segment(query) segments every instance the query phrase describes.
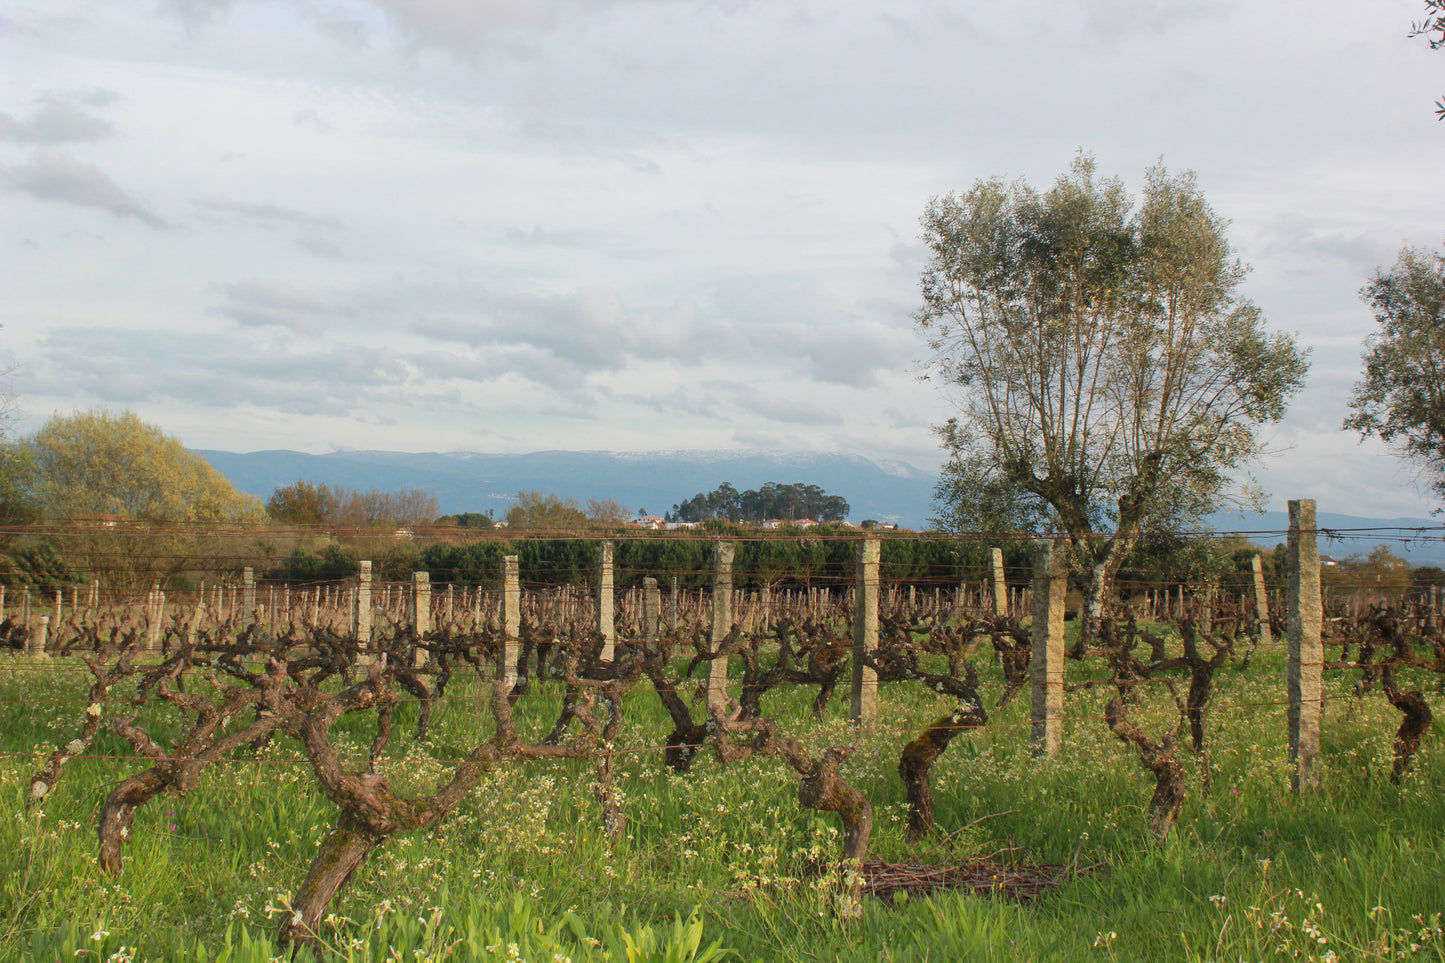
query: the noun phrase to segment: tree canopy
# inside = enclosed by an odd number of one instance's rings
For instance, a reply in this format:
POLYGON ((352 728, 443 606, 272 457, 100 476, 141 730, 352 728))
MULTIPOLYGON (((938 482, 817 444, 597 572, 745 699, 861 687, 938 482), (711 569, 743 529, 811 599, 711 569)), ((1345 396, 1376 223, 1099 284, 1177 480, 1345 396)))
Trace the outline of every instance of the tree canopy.
POLYGON ((171 523, 252 523, 261 518, 261 506, 254 497, 241 493, 203 458, 191 452, 179 441, 130 412, 115 414, 102 410, 55 416, 24 443, 28 474, 26 490, 41 516, 52 519, 100 519, 171 523))
POLYGON ((1361 297, 1371 307, 1380 328, 1365 340, 1364 377, 1355 385, 1343 428, 1357 430, 1362 437, 1377 436, 1423 469, 1433 490, 1445 500, 1445 254, 1405 247, 1390 271, 1379 271, 1361 291, 1361 297))
POLYGON ((518 492, 516 499, 504 518, 509 528, 524 530, 576 530, 587 526, 588 520, 586 513, 576 499, 562 497, 552 494, 545 494, 537 490, 523 490, 518 492))
POLYGON ((725 482, 712 492, 700 493, 674 506, 668 514, 670 520, 695 523, 715 519, 756 524, 773 519, 788 521, 807 519, 823 522, 844 521, 851 507, 844 497, 828 494, 818 486, 802 483, 784 484, 769 482, 755 490, 738 491, 729 483, 725 482))
POLYGON ((22 444, 22 474, 18 487, 29 510, 45 520, 74 523, 48 533, 28 549, 36 559, 54 557, 64 560, 64 577, 98 578, 113 589, 134 593, 211 564, 224 550, 221 536, 207 529, 249 525, 265 519, 259 500, 239 492, 203 458, 187 450, 181 442, 129 412, 88 411, 55 416, 22 444))
POLYGON ((365 491, 352 491, 340 486, 316 485, 306 479, 275 489, 266 504, 267 513, 275 521, 301 525, 324 525, 371 528, 416 525, 431 522, 440 511, 436 497, 423 489, 409 488, 387 491, 373 488, 365 491))
POLYGON ((1247 271, 1230 250, 1225 221, 1209 206, 1192 173, 1171 175, 1161 164, 1148 170, 1138 204, 1117 178, 1100 178, 1093 158, 1084 154, 1042 195, 1021 180, 1007 186, 1000 178, 977 182, 968 192, 932 199, 922 220, 930 258, 922 277, 923 308, 914 316, 932 348, 931 375, 949 389, 959 413, 938 429, 949 459, 936 492, 940 526, 953 531, 1063 531, 1085 552, 1087 563, 1113 573, 1141 529, 1189 527, 1219 503, 1233 477, 1260 452, 1259 427, 1282 418, 1287 402, 1302 386, 1308 362, 1291 335, 1267 333, 1260 311, 1237 291, 1247 271))

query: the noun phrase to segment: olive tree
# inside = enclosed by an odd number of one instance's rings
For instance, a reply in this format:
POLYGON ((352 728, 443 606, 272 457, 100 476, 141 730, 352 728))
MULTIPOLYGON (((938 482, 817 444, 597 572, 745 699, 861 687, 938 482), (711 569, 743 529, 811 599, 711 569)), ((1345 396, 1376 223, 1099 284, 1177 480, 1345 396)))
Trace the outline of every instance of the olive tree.
POLYGON ((1365 340, 1364 376, 1355 386, 1343 428, 1357 431, 1364 437, 1377 436, 1423 469, 1434 492, 1445 499, 1445 254, 1405 247, 1390 271, 1381 271, 1361 290, 1361 297, 1371 307, 1380 328, 1365 340))
POLYGON ((1289 335, 1267 331, 1259 310, 1238 291, 1247 270, 1231 252, 1225 221, 1208 205, 1191 172, 1172 176, 1162 165, 1149 169, 1137 204, 1118 179, 1098 177, 1092 157, 1083 155, 1042 195, 1023 182, 979 181, 966 193, 933 198, 922 219, 930 258, 922 277, 923 307, 914 317, 932 346, 931 376, 947 385, 959 413, 938 429, 949 458, 936 491, 940 525, 954 531, 1066 532, 1077 549, 1077 561, 1091 570, 1090 615, 1097 616, 1104 592, 1134 541, 1143 530, 1190 527, 1220 503, 1232 481, 1261 451, 1260 427, 1280 419, 1307 372, 1306 355, 1289 335))

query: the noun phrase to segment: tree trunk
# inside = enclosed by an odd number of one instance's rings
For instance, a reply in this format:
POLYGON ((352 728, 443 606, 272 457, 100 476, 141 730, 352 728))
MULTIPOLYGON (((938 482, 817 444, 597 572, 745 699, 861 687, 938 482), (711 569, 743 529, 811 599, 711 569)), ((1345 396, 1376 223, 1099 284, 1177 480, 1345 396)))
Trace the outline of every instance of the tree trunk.
POLYGON ((934 827, 934 811, 930 775, 932 766, 943 754, 954 737, 981 724, 977 717, 982 711, 972 712, 962 708, 941 718, 904 747, 899 764, 899 772, 904 784, 909 805, 909 818, 906 836, 908 841, 915 842, 925 836, 934 827))
POLYGON ((335 827, 322 842, 306 878, 300 886, 292 902, 290 915, 284 917, 277 933, 277 943, 281 946, 319 946, 318 933, 323 915, 334 897, 349 881, 355 870, 363 864, 369 855, 385 838, 365 831, 350 813, 342 811, 335 827))
POLYGON ((1401 692, 1395 688, 1392 679, 1385 690, 1392 705, 1404 714, 1394 744, 1394 760, 1390 782, 1398 784, 1411 765, 1424 735, 1432 724, 1433 715, 1419 690, 1401 692))

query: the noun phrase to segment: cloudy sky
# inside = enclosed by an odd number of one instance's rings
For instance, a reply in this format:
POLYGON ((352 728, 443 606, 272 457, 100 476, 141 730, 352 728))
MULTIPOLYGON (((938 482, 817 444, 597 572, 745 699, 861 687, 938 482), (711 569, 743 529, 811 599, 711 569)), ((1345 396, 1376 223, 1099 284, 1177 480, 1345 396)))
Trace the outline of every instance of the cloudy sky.
POLYGON ((1150 163, 1194 170, 1252 272, 1246 288, 1273 328, 1296 332, 1313 351, 1313 373, 1256 475, 1274 498, 1317 497, 1322 511, 1419 515, 1435 507, 1407 468, 1338 429, 1371 319, 1357 289, 1404 245, 1439 247, 1445 238, 1445 129, 1431 109, 1445 89, 1445 54, 1406 36, 1419 0, 1066 1, 1042 6, 979 0, 10 0, 0 11, 0 337, 24 431, 73 408, 133 409, 194 447, 233 450, 811 449, 852 451, 932 469, 940 459, 930 426, 948 417, 949 402, 919 376, 926 351, 912 324, 923 257, 918 218, 931 197, 995 175, 1048 185, 1082 148, 1136 190, 1150 163))

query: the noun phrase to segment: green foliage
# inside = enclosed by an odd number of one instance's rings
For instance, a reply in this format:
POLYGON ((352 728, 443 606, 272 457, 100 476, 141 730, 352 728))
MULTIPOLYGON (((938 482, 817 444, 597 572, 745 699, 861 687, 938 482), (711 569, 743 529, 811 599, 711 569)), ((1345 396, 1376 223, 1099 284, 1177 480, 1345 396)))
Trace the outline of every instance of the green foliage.
POLYGON ((1418 566, 1411 571, 1411 577, 1413 586, 1418 589, 1433 586, 1440 586, 1445 587, 1445 570, 1437 566, 1418 566))
POLYGON ((495 521, 491 513, 466 512, 450 515, 444 515, 436 519, 436 525, 444 527, 485 530, 495 528, 495 521))
POLYGON ((934 350, 932 372, 955 393, 961 414, 938 429, 949 458, 936 493, 940 526, 951 532, 1067 531, 1116 566, 1137 531, 1188 528, 1217 505, 1230 478, 1259 452, 1258 428, 1282 417, 1287 401, 1301 388, 1308 365, 1292 337, 1268 333, 1257 308, 1237 292, 1246 270, 1232 255, 1224 220, 1209 206, 1191 173, 1172 175, 1160 165, 1150 169, 1137 207, 1119 180, 1098 178, 1093 159, 1082 154, 1048 192, 1040 195, 1024 182, 980 181, 968 192, 934 199, 922 217, 930 256, 922 281, 923 307, 915 317, 934 350), (1120 534, 1101 543, 1087 536, 1106 528, 1120 534))
POLYGON ((338 581, 357 577, 359 555, 356 550, 337 544, 326 545, 320 556, 301 548, 295 550, 286 563, 284 574, 277 572, 277 576, 293 581, 309 582, 322 581, 338 581))
POLYGON ((100 579, 107 587, 131 594, 146 590, 153 584, 186 579, 195 568, 210 568, 213 558, 225 554, 213 529, 249 526, 265 520, 259 501, 236 490, 218 471, 156 426, 145 423, 134 414, 94 411, 55 416, 34 435, 21 443, 26 464, 19 496, 40 518, 66 523, 47 539, 68 566, 100 579))
POLYGON ((729 483, 725 482, 712 492, 702 493, 673 506, 667 517, 670 521, 698 523, 710 520, 722 520, 756 525, 769 520, 795 521, 809 519, 819 522, 840 522, 846 520, 850 507, 845 498, 828 494, 818 486, 803 483, 783 484, 772 482, 766 483, 759 489, 739 492, 729 483))
POLYGON ((1381 327, 1365 340, 1364 377, 1355 384, 1350 406, 1352 413, 1344 421, 1343 428, 1356 430, 1364 437, 1377 436, 1422 469, 1435 493, 1445 500, 1445 254, 1405 247, 1390 272, 1379 272, 1360 292, 1381 327))
POLYGON ((85 580, 57 550, 53 544, 47 541, 40 541, 21 548, 15 549, 0 557, 0 581, 9 586, 28 586, 37 591, 47 595, 79 583, 85 580))
POLYGON ((569 530, 579 530, 585 527, 588 519, 580 504, 574 499, 543 493, 537 490, 524 490, 518 492, 515 502, 509 509, 505 518, 508 528, 521 531, 569 530))
POLYGON ((2 444, 0 448, 0 524, 14 525, 32 522, 38 515, 38 508, 31 497, 30 480, 33 470, 30 452, 23 444, 2 444))
POLYGON ((277 487, 266 503, 266 511, 274 521, 302 525, 320 525, 337 516, 340 508, 340 498, 325 484, 317 486, 306 480, 299 480, 291 485, 277 487))
POLYGON ((1366 555, 1354 554, 1340 561, 1338 565, 1327 567, 1322 575, 1326 584, 1364 592, 1371 595, 1394 600, 1409 590, 1412 584, 1412 576, 1408 562, 1396 555, 1387 546, 1379 545, 1366 555))
POLYGON ((239 493, 218 471, 156 426, 143 422, 131 411, 116 415, 102 409, 54 417, 24 444, 31 464, 28 479, 29 495, 45 519, 102 519, 159 523, 210 523, 249 524, 261 520, 260 504, 253 497, 239 493))
POLYGON ((266 503, 267 512, 273 520, 290 524, 369 528, 388 528, 417 525, 431 521, 439 511, 436 496, 417 487, 387 491, 373 488, 365 491, 352 491, 339 486, 315 485, 304 479, 275 490, 266 503))

